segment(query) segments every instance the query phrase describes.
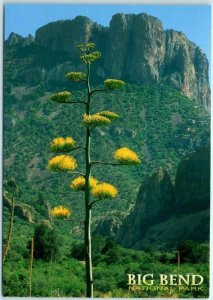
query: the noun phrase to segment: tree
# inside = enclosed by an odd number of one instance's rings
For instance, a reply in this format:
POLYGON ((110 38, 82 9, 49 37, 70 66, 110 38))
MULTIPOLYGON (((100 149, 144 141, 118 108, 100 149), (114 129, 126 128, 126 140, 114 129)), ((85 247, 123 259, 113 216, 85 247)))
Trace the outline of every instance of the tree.
POLYGON ((190 260, 190 257, 193 249, 195 245, 195 241, 194 243, 192 240, 182 240, 178 247, 179 254, 180 253, 182 263, 183 262, 185 262, 190 260))
POLYGON ((178 249, 181 255, 181 260, 184 262, 190 262, 195 263, 208 262, 209 258, 209 245, 207 244, 200 244, 195 242, 191 240, 184 240, 179 244, 178 249))
MULTIPOLYGON (((48 221, 43 221, 43 222, 35 227, 34 238, 34 257, 37 259, 42 259, 46 261, 51 261, 56 258, 59 254, 59 250, 60 242, 59 238, 55 229, 51 227, 50 222, 48 221)), ((30 240, 28 247, 30 250, 31 248, 31 242, 30 240)))
MULTIPOLYGON (((140 160, 135 152, 125 147, 116 150, 114 154, 115 162, 95 161, 91 160, 90 150, 90 142, 93 129, 96 127, 109 125, 114 120, 118 118, 118 114, 110 111, 103 111, 92 114, 90 112, 92 97, 96 94, 114 90, 122 87, 126 84, 122 80, 112 79, 106 79, 104 82, 104 88, 100 89, 92 89, 90 85, 91 65, 96 59, 100 58, 101 53, 93 50, 95 43, 77 45, 81 53, 80 59, 86 64, 86 73, 80 72, 71 72, 66 75, 67 79, 74 82, 84 82, 86 86, 86 95, 85 100, 71 100, 72 92, 65 91, 52 95, 50 99, 58 103, 71 104, 80 104, 85 106, 85 113, 83 116, 83 123, 86 127, 85 138, 85 146, 78 146, 72 137, 62 138, 64 137, 55 138, 50 145, 50 151, 57 153, 64 153, 49 160, 48 165, 49 169, 55 172, 67 172, 80 175, 73 180, 70 187, 73 191, 84 191, 85 209, 84 232, 85 269, 86 267, 86 297, 93 297, 93 285, 92 262, 91 237, 91 213, 93 206, 98 202, 110 198, 115 198, 118 193, 116 187, 111 184, 103 182, 101 183, 91 175, 91 170, 96 164, 117 166, 124 165, 136 165, 140 163, 140 160), (84 172, 78 172, 74 171, 77 167, 77 163, 75 157, 63 154, 77 149, 84 150, 85 168, 84 172)), ((66 218, 70 218, 70 210, 62 206, 52 209, 52 216, 57 217, 66 218)))

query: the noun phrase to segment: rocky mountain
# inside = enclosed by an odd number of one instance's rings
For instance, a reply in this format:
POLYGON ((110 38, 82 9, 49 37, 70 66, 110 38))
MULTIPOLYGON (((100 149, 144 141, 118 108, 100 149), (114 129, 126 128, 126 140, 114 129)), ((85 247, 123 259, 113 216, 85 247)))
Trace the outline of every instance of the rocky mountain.
MULTIPOLYGON (((121 245, 138 249, 145 248, 150 245, 154 245, 158 247, 167 247, 174 248, 181 240, 190 239, 201 242, 209 240, 209 229, 210 189, 210 153, 209 148, 202 148, 197 151, 184 160, 179 164, 174 188, 167 173, 160 169, 150 177, 146 178, 140 188, 135 206, 131 214, 125 218, 117 233, 117 240, 121 245)), ((110 226, 107 224, 106 229, 110 226)))
POLYGON ((24 38, 20 35, 13 32, 9 35, 9 36, 7 40, 5 42, 5 46, 8 47, 12 46, 16 46, 21 45, 19 46, 25 47, 30 45, 34 43, 34 39, 32 35, 30 34, 25 38, 24 38))
POLYGON ((143 13, 138 15, 130 14, 117 14, 113 16, 109 27, 104 27, 93 22, 86 17, 79 16, 72 20, 59 21, 47 24, 36 31, 35 40, 30 36, 25 39, 18 35, 11 33, 8 39, 5 43, 6 47, 17 45, 21 47, 25 47, 25 61, 29 55, 31 56, 24 71, 17 74, 21 81, 32 85, 42 81, 61 81, 65 80, 64 75, 67 71, 84 68, 81 64, 76 63, 79 53, 75 45, 88 41, 92 41, 96 43, 97 47, 102 53, 102 59, 96 64, 95 71, 98 80, 101 80, 107 76, 124 79, 130 83, 145 84, 152 84, 161 82, 173 87, 191 99, 195 99, 199 103, 208 108, 210 107, 210 89, 208 81, 208 62, 206 56, 199 47, 187 39, 183 33, 172 30, 164 30, 161 21, 154 17, 143 13), (51 58, 56 56, 58 57, 58 62, 51 58))

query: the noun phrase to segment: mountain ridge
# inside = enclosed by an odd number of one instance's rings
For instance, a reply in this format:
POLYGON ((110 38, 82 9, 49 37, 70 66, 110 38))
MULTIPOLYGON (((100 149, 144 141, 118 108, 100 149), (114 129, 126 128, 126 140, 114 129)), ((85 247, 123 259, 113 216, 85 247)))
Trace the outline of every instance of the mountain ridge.
MULTIPOLYGON (((93 22, 87 17, 79 16, 72 20, 57 21, 49 23, 37 29, 34 40, 31 36, 26 38, 19 38, 19 42, 47 49, 47 53, 58 51, 62 53, 66 53, 67 57, 58 67, 49 68, 42 64, 39 67, 35 59, 33 66, 39 80, 66 80, 60 75, 71 69, 82 69, 82 63, 76 65, 75 61, 78 57, 78 51, 76 45, 90 40, 96 43, 97 49, 102 52, 102 57, 99 63, 96 64, 95 72, 98 79, 101 80, 108 75, 126 80, 131 83, 144 84, 157 83, 161 82, 171 86, 179 91, 190 99, 194 99, 208 109, 210 108, 210 89, 208 79, 208 69, 209 65, 206 56, 201 49, 192 42, 188 40, 184 33, 171 30, 164 30, 161 21, 154 17, 142 13, 137 15, 133 14, 117 14, 112 17, 108 28, 93 22)), ((8 38, 4 45, 11 44, 8 38)), ((16 39, 13 35, 13 39, 17 45, 16 39)))

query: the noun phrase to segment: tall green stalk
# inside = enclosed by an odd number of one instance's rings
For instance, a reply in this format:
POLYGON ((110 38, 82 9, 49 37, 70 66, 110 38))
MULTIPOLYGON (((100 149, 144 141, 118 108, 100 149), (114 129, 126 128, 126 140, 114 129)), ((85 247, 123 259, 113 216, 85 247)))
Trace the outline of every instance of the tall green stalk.
MULTIPOLYGON (((86 165, 85 180, 85 209, 86 213, 85 218, 85 252, 86 274, 86 297, 93 297, 93 285, 92 264, 91 242, 91 216, 90 195, 90 191, 89 182, 91 170, 90 159, 90 129, 88 126, 86 129, 86 135, 85 156, 86 165)), ((87 97, 86 110, 86 114, 89 115, 90 111, 90 96, 91 98, 90 91, 90 64, 87 64, 87 97)))
POLYGON ((33 263, 34 247, 34 238, 32 238, 31 245, 30 259, 29 274, 29 295, 31 298, 32 294, 32 277, 33 263))
MULTIPOLYGON (((53 158, 48 162, 48 167, 54 171, 68 171, 71 173, 81 175, 72 181, 71 188, 76 191, 84 191, 85 207, 84 234, 86 283, 86 297, 93 298, 93 285, 92 262, 91 235, 91 217, 92 207, 98 202, 104 199, 111 199, 117 196, 117 190, 113 185, 106 183, 98 183, 98 180, 91 177, 91 167, 98 164, 117 166, 127 164, 127 165, 140 163, 140 159, 138 158, 137 154, 133 151, 125 147, 115 151, 114 156, 116 162, 92 161, 90 155, 90 141, 92 128, 97 126, 108 125, 113 120, 119 117, 115 112, 106 111, 98 112, 92 116, 90 113, 90 102, 93 95, 98 92, 105 92, 119 88, 125 85, 123 81, 115 79, 106 79, 104 82, 105 88, 97 89, 92 90, 90 86, 90 71, 91 63, 100 57, 101 53, 97 51, 92 52, 92 50, 95 46, 94 42, 83 45, 77 45, 82 53, 80 57, 83 62, 87 64, 87 73, 85 74, 81 72, 71 72, 66 75, 67 79, 75 82, 82 81, 86 82, 87 98, 84 102, 81 99, 72 101, 70 98, 71 96, 71 92, 63 92, 52 95, 50 99, 55 102, 70 104, 78 103, 85 105, 85 113, 83 117, 83 123, 86 127, 86 137, 85 146, 75 146, 75 141, 73 144, 73 139, 69 136, 69 142, 64 138, 55 138, 50 145, 53 152, 69 152, 78 149, 85 149, 85 173, 73 171, 76 167, 76 163, 74 158, 69 156, 60 155, 53 158), (96 182, 92 187, 92 180, 96 182), (98 198, 95 200, 91 197, 98 198)), ((52 214, 53 216, 58 217, 68 218, 70 214, 69 210, 61 206, 53 209, 52 214)))
POLYGON ((14 216, 14 212, 15 200, 14 202, 15 194, 15 190, 14 190, 12 195, 11 208, 10 218, 8 232, 7 240, 3 251, 3 263, 4 263, 8 254, 8 253, 10 246, 12 235, 13 226, 14 216))

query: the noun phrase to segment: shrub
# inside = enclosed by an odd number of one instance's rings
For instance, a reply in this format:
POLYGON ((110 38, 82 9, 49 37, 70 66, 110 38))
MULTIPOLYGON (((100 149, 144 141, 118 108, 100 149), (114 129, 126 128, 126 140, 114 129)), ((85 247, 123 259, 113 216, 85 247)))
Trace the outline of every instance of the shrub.
MULTIPOLYGON (((60 241, 58 236, 56 230, 51 227, 49 222, 45 221, 40 224, 40 225, 36 226, 34 236, 34 257, 37 259, 42 259, 46 261, 55 260, 58 256, 59 258, 59 251, 60 241)), ((28 247, 29 249, 29 244, 28 247)))

